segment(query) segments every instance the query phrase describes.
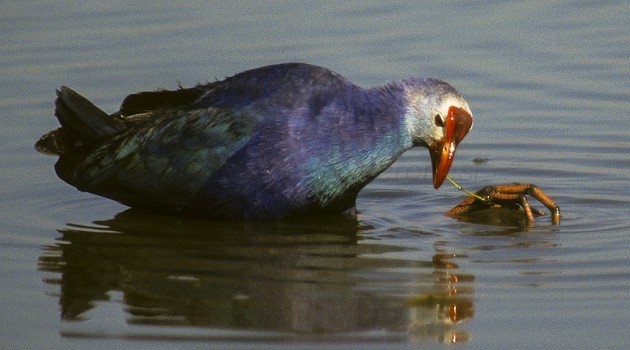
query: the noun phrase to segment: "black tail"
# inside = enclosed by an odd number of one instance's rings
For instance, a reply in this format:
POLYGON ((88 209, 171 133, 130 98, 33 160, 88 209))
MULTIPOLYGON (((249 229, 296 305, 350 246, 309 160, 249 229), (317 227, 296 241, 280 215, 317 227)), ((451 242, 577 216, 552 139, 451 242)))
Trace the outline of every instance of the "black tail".
POLYGON ((123 122, 115 117, 110 116, 79 94, 67 87, 63 86, 57 92, 57 98, 55 102, 55 114, 59 121, 62 127, 46 134, 35 144, 35 148, 42 153, 51 154, 62 155, 68 151, 81 146, 82 145, 91 143, 99 139, 119 132, 125 128, 123 122))

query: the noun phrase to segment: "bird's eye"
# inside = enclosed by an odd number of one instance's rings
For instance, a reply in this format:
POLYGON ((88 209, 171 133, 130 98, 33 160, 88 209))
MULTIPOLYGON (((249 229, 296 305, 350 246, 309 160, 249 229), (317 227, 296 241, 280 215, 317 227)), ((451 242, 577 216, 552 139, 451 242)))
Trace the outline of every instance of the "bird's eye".
POLYGON ((441 114, 436 114, 435 117, 435 125, 438 127, 443 127, 444 125, 443 121, 440 115, 441 114))

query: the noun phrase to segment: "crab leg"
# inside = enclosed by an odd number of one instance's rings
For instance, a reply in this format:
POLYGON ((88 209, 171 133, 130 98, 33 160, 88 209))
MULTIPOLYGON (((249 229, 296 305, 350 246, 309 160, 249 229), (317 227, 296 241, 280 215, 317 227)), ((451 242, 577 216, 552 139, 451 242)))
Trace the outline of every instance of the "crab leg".
POLYGON ((552 214, 552 222, 556 225, 560 223, 561 217, 559 206, 549 197, 541 190, 535 185, 531 185, 530 191, 531 195, 538 200, 550 210, 552 214))
POLYGON ((525 218, 528 223, 530 223, 534 222, 534 216, 532 212, 532 209, 527 200, 525 196, 526 195, 520 195, 519 198, 519 202, 521 206, 523 209, 525 218))
MULTIPOLYGON (((494 187, 494 191, 490 195, 490 197, 499 200, 514 201, 518 200, 525 212, 527 219, 533 221, 532 209, 525 199, 521 199, 518 197, 513 197, 510 195, 518 195, 520 196, 529 195, 535 198, 551 211, 553 224, 559 224, 561 216, 558 205, 539 188, 535 185, 531 184, 514 184, 510 185, 499 185, 494 187)), ((538 213, 542 212, 536 211, 538 213)))
POLYGON ((470 196, 463 200, 457 205, 445 213, 446 216, 452 217, 456 217, 462 214, 478 210, 489 207, 485 202, 482 202, 475 198, 470 196))

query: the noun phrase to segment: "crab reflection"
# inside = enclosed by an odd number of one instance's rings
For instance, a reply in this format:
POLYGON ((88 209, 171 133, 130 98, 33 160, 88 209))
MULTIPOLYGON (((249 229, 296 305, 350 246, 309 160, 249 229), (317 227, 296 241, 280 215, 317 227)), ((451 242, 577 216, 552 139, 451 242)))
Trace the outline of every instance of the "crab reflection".
POLYGON ((383 253, 393 253, 403 248, 358 240, 361 231, 369 228, 352 219, 321 219, 264 223, 216 222, 154 215, 129 209, 109 221, 97 222, 95 226, 71 226, 62 230, 57 243, 46 248, 40 259, 40 269, 54 273, 47 283, 58 285, 61 318, 67 322, 88 319, 87 310, 98 309, 99 301, 108 301, 112 292, 120 292, 123 296, 127 324, 208 327, 212 328, 284 332, 305 335, 336 335, 383 329, 401 339, 452 341, 467 340, 468 333, 457 325, 473 316, 474 309, 471 297, 473 276, 455 274, 456 264, 447 256, 436 254, 432 261, 410 261, 380 257, 383 253), (418 282, 410 288, 410 282, 418 282))

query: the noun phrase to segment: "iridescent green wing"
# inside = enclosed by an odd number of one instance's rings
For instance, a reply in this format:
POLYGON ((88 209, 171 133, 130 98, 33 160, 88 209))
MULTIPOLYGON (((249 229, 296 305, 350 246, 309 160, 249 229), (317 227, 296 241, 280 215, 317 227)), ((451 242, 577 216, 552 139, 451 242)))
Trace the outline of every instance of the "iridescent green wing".
POLYGON ((150 112, 129 117, 133 121, 128 129, 90 151, 89 155, 73 165, 62 159, 57 167, 71 168, 71 182, 79 189, 108 197, 129 205, 172 206, 185 205, 194 198, 198 190, 225 162, 228 158, 243 147, 250 139, 259 118, 252 114, 242 110, 237 111, 211 107, 202 109, 182 110, 166 110, 150 112))

